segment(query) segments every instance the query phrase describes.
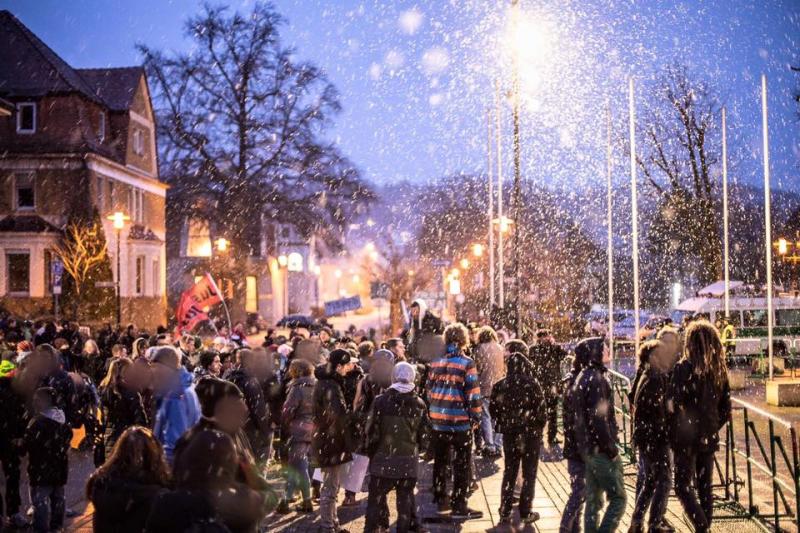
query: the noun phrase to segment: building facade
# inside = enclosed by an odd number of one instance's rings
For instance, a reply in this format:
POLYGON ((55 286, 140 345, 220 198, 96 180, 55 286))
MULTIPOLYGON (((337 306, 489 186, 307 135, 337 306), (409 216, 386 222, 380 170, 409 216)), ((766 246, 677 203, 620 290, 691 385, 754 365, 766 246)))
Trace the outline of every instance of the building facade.
POLYGON ((0 113, 0 306, 17 315, 30 319, 53 313, 53 294, 49 265, 53 258, 50 250, 59 240, 70 214, 97 211, 102 219, 115 282, 119 280, 122 303, 122 322, 150 328, 166 322, 166 272, 165 231, 166 185, 159 180, 154 117, 145 73, 141 67, 90 69, 73 69, 8 11, 0 11, 0 97, 9 113, 0 113), (118 235, 107 215, 121 211, 130 218, 118 235), (120 269, 117 273, 117 237, 119 241, 120 269))

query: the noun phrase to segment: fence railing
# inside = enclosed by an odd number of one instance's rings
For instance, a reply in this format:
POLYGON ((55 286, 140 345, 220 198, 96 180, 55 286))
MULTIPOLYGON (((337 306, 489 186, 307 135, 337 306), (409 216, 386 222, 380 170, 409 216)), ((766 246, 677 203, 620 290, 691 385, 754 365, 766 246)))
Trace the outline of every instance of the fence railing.
POLYGON ((631 388, 631 380, 626 376, 616 371, 609 369, 608 374, 614 396, 614 406, 619 422, 619 445, 621 453, 625 460, 632 464, 636 464, 636 459, 634 447, 632 442, 633 428, 633 419, 630 406, 629 395, 631 388))

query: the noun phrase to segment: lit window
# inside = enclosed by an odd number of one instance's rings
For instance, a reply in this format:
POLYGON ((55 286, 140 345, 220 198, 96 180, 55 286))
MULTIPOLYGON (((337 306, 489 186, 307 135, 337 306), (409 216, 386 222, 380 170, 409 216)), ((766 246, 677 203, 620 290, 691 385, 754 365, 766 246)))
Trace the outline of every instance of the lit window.
POLYGON ((154 258, 152 265, 152 296, 158 296, 160 292, 160 269, 159 258, 154 258))
POLYGON ((106 132, 106 113, 103 111, 101 111, 99 117, 97 135, 99 141, 102 142, 105 140, 106 132))
POLYGON ((257 277, 253 276, 246 276, 246 287, 245 310, 249 313, 257 313, 258 311, 257 277))
POLYGON ((212 254, 212 245, 209 225, 208 221, 197 218, 190 218, 188 221, 188 229, 186 255, 190 257, 210 257, 212 254))
POLYGON ((16 210, 33 210, 35 207, 35 200, 34 177, 30 174, 18 174, 15 178, 16 210))
POLYGON ((26 251, 20 251, 18 252, 8 252, 6 255, 6 265, 7 293, 14 295, 21 295, 28 296, 30 287, 30 254, 26 251))
POLYGON ((17 105, 17 118, 16 129, 17 133, 28 134, 36 133, 36 103, 21 103, 17 105))
POLYGON ((142 295, 144 290, 145 262, 145 256, 136 256, 136 275, 135 279, 136 283, 135 288, 135 293, 138 297, 142 295))
POLYGON ((297 272, 303 272, 303 256, 297 252, 293 252, 288 254, 287 261, 287 267, 288 271, 297 272))
POLYGON ((137 223, 142 223, 144 220, 143 207, 144 193, 141 189, 133 188, 129 191, 128 205, 128 209, 131 214, 131 220, 137 223))

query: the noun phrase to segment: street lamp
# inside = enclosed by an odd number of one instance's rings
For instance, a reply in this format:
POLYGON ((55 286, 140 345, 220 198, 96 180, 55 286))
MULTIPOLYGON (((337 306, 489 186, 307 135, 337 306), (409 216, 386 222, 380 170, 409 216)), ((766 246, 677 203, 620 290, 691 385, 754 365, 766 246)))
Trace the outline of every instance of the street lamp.
POLYGON ((461 259, 460 263, 459 263, 462 270, 466 270, 468 269, 470 265, 470 261, 468 259, 464 258, 465 259, 461 259))
POLYGON ((215 244, 217 249, 220 253, 224 253, 227 252, 230 246, 230 241, 223 237, 219 237, 221 238, 216 239, 215 244))
POLYGON ((121 232, 125 226, 125 222, 131 218, 121 211, 117 211, 107 216, 107 219, 112 221, 116 234, 116 259, 117 267, 115 289, 116 287, 116 317, 117 325, 121 326, 121 286, 120 282, 121 274, 121 232))
POLYGON ((288 315, 288 257, 284 254, 280 254, 277 259, 278 264, 283 274, 283 286, 282 311, 284 315, 288 315))
POLYGON ((483 256, 484 250, 484 245, 480 243, 476 243, 472 245, 472 252, 474 256, 474 257, 479 258, 483 256))

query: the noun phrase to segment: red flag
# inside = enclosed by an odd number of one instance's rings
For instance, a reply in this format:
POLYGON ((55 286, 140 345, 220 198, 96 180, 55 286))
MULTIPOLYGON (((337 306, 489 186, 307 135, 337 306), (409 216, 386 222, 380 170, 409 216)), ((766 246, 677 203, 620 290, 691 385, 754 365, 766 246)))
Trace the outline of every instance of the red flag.
POLYGON ((208 320, 208 312, 211 307, 220 303, 223 301, 219 289, 210 274, 207 273, 189 289, 182 294, 176 312, 176 316, 178 323, 176 327, 176 335, 180 335, 184 331, 191 331, 202 321, 208 320))

